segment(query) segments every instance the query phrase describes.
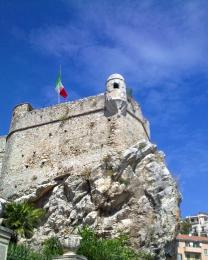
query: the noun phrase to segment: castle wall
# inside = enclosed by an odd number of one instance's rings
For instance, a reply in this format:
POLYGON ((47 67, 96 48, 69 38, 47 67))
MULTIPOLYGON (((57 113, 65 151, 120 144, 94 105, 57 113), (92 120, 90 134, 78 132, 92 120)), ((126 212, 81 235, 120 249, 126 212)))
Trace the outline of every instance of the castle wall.
POLYGON ((4 136, 2 137, 0 137, 0 172, 1 174, 2 162, 5 152, 6 140, 6 137, 4 136))
POLYGON ((97 96, 91 97, 72 102, 68 103, 63 103, 53 106, 41 109, 33 109, 29 104, 25 104, 17 106, 14 110, 10 130, 10 135, 15 131, 21 130, 35 126, 35 127, 48 124, 59 121, 63 121, 69 118, 79 116, 82 114, 93 112, 96 110, 103 109, 104 105, 104 98, 102 94, 97 96))
POLYGON ((0 184, 0 192, 4 198, 15 198, 19 194, 26 194, 26 189, 28 192, 28 186, 31 186, 30 192, 34 188, 48 180, 52 181, 67 174, 86 174, 88 166, 93 165, 95 168, 100 162, 105 157, 109 150, 115 149, 122 150, 132 145, 142 138, 148 139, 147 131, 145 129, 145 123, 139 107, 134 103, 134 110, 131 103, 128 104, 129 108, 126 116, 115 116, 108 118, 104 116, 105 103, 104 95, 100 95, 70 103, 64 103, 48 108, 32 110, 31 106, 27 104, 20 105, 15 108, 9 134, 7 137, 6 149, 2 171, 2 181, 0 184))

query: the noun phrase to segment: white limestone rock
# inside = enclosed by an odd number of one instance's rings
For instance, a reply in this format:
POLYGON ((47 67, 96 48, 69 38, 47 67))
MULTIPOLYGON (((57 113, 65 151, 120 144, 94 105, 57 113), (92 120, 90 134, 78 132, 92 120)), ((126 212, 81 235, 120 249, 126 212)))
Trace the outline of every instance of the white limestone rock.
MULTIPOLYGON (((47 189, 47 184, 44 188, 49 192, 41 192, 36 198, 35 203, 44 207, 47 211, 46 219, 36 231, 30 243, 36 246, 41 243, 42 238, 48 237, 55 234, 61 239, 65 239, 69 236, 77 232, 78 227, 86 224, 94 228, 101 234, 112 236, 116 236, 120 230, 129 232, 131 245, 137 250, 142 249, 155 254, 155 259, 166 260, 171 253, 173 240, 176 234, 179 217, 179 209, 180 195, 178 191, 176 183, 165 165, 163 153, 157 151, 156 146, 145 140, 142 140, 122 153, 111 152, 101 160, 99 165, 88 165, 86 169, 76 175, 69 173, 67 177, 52 187, 52 182, 47 183, 51 189, 47 189)), ((32 194, 37 194, 37 192, 32 191, 32 194)), ((24 197, 22 196, 17 199, 20 200, 24 197)))

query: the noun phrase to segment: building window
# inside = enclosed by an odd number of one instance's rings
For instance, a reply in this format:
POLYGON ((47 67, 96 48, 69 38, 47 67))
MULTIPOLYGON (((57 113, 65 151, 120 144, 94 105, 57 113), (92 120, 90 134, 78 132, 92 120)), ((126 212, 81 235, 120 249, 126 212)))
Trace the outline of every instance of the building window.
POLYGON ((201 254, 187 253, 185 255, 185 259, 188 260, 200 260, 201 258, 201 254))
POLYGON ((207 257, 208 253, 208 249, 204 249, 204 255, 206 255, 207 257))
POLYGON ((182 255, 181 254, 177 254, 177 260, 182 260, 182 255))
POLYGON ((194 234, 195 233, 197 233, 197 230, 195 226, 193 229, 194 234))
POLYGON ((190 254, 185 254, 186 259, 189 260, 190 258, 190 254))
POLYGON ((186 247, 190 247, 191 246, 190 242, 186 241, 185 240, 185 245, 186 247))
POLYGON ((196 247, 194 248, 199 247, 200 247, 200 243, 198 242, 193 242, 193 247, 196 247))

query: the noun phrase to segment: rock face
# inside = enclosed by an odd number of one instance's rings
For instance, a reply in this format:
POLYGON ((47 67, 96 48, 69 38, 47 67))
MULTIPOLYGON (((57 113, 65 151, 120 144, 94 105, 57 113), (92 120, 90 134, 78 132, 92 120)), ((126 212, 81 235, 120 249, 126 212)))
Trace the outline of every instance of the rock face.
POLYGON ((42 206, 47 210, 47 216, 41 226, 36 230, 31 242, 35 244, 40 242, 48 236, 55 235, 63 239, 72 233, 76 233, 77 227, 84 225, 88 225, 94 228, 100 233, 107 235, 114 236, 120 231, 128 232, 131 238, 131 244, 136 249, 143 249, 154 253, 157 259, 166 259, 171 253, 171 244, 174 239, 177 226, 177 221, 179 217, 179 206, 180 196, 177 190, 176 184, 164 163, 164 156, 162 152, 158 152, 156 146, 145 140, 143 140, 121 153, 109 153, 101 160, 99 165, 95 168, 87 168, 85 173, 73 175, 69 172, 65 179, 60 182, 49 183, 43 184, 41 196, 37 189, 36 195, 33 193, 19 198, 16 200, 26 200, 35 202, 37 205, 42 206))

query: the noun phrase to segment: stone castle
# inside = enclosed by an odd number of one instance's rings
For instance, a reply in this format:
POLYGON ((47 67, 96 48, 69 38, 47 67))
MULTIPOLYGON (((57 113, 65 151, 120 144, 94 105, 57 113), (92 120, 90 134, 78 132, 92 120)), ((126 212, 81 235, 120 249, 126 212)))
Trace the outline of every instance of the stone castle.
POLYGON ((0 194, 6 198, 14 198, 20 191, 24 191, 32 183, 36 185, 49 178, 59 177, 63 175, 63 169, 73 168, 77 171, 81 171, 85 167, 100 160, 110 150, 115 149, 120 151, 134 144, 140 139, 145 139, 149 140, 149 128, 148 123, 144 118, 138 104, 129 97, 127 97, 124 78, 118 74, 114 74, 109 77, 107 81, 105 94, 100 95, 83 99, 69 103, 64 103, 54 106, 42 109, 33 109, 30 104, 23 104, 17 105, 14 109, 9 134, 5 137, 1 137, 0 153, 1 157, 2 169, 0 189, 0 194), (5 190, 5 183, 9 188, 5 190))
POLYGON ((131 244, 136 250, 141 248, 155 255, 156 259, 166 259, 171 256, 173 247, 172 243, 176 235, 179 212, 180 195, 176 184, 166 166, 164 160, 164 154, 157 150, 157 146, 150 143, 149 123, 143 116, 139 105, 127 92, 124 78, 118 74, 113 74, 106 80, 106 93, 68 103, 64 103, 41 109, 33 109, 30 104, 20 104, 14 108, 9 132, 7 136, 0 138, 0 197, 8 201, 29 201, 46 210, 47 214, 45 219, 33 236, 30 243, 37 246, 46 238, 52 235, 56 235, 62 240, 75 232, 77 227, 86 224, 107 235, 115 236, 120 229, 130 234, 131 244))

